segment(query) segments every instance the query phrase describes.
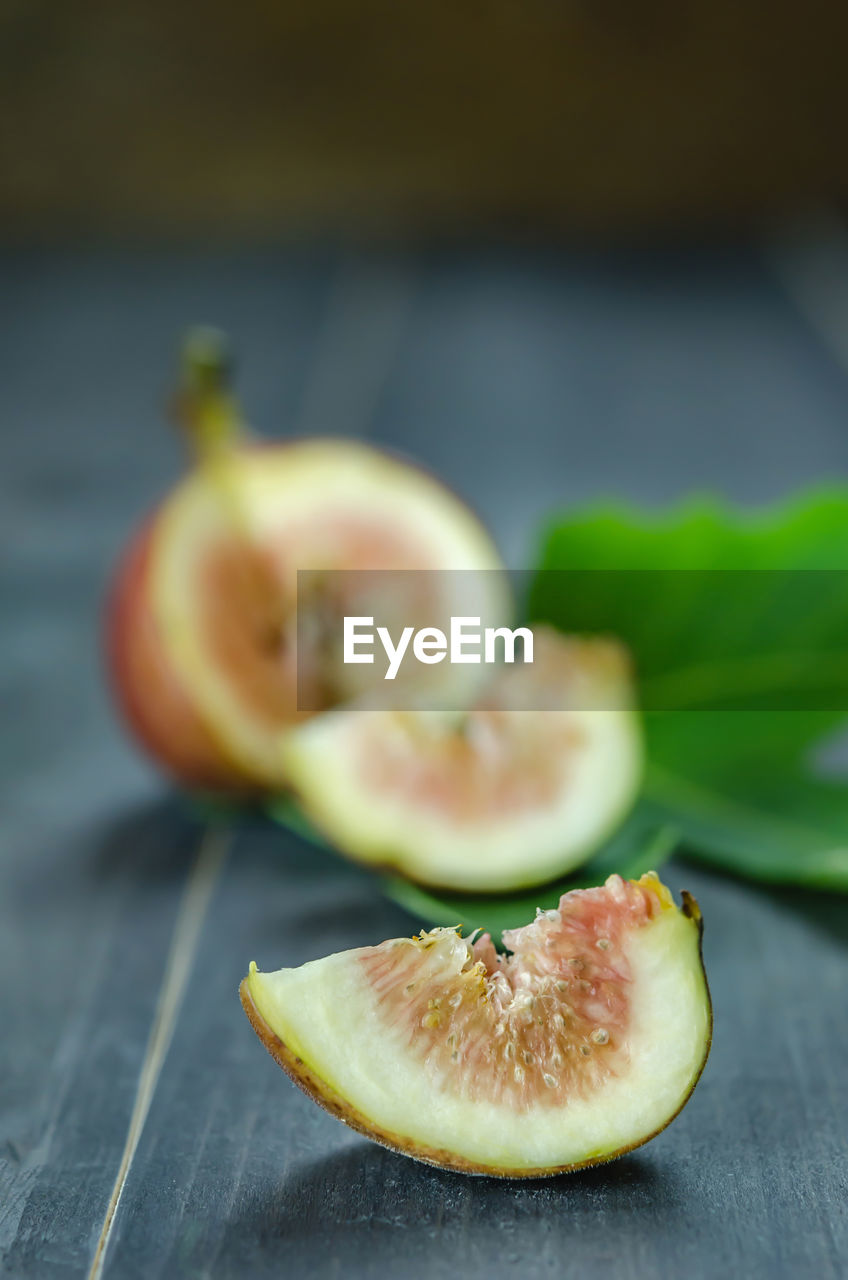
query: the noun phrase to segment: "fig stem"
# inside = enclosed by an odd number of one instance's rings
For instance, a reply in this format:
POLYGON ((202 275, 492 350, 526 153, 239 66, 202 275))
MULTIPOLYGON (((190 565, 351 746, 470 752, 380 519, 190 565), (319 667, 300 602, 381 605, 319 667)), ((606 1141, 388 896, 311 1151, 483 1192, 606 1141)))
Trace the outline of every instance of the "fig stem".
POLYGON ((230 390, 232 375, 232 357, 226 336, 222 331, 206 326, 199 326, 188 331, 183 342, 180 366, 180 381, 175 404, 176 418, 186 437, 198 462, 203 464, 229 450, 244 431, 244 422, 238 405, 230 390))
POLYGON ((232 457, 248 432, 237 401, 231 393, 232 357, 228 339, 222 331, 209 326, 197 326, 188 331, 183 342, 180 364, 180 380, 174 404, 175 417, 188 442, 198 467, 206 472, 218 494, 229 525, 237 536, 249 545, 253 542, 253 531, 232 457))

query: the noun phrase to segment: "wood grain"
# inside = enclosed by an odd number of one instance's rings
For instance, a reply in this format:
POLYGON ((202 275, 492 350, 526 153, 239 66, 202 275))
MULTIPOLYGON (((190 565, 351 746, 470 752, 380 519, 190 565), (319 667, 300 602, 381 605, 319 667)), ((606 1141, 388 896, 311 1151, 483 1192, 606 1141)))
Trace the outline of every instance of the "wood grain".
POLYGON ((417 1270, 433 1276, 671 1278, 843 1276, 848 1255, 845 1063, 848 1059, 848 903, 809 895, 767 892, 673 862, 669 883, 695 892, 706 918, 705 954, 715 1005, 714 1051, 693 1099, 676 1122, 645 1150, 606 1168, 519 1187, 427 1169, 369 1144, 308 1103, 260 1048, 239 1006, 237 988, 251 958, 267 969, 405 932, 419 925, 380 897, 372 878, 260 821, 241 824, 185 968, 185 995, 139 1125, 131 1124, 200 825, 133 752, 113 718, 99 669, 97 608, 119 541, 177 468, 178 450, 156 423, 175 336, 186 321, 211 318, 230 326, 243 357, 241 385, 252 419, 278 432, 304 415, 311 429, 346 430, 346 404, 356 404, 356 429, 433 465, 483 510, 515 564, 523 563, 540 510, 607 491, 656 504, 694 486, 757 502, 848 469, 847 378, 752 248, 596 257, 468 245, 399 259, 390 254, 345 259, 331 249, 176 253, 149 249, 0 252, 0 424, 0 705, 2 709, 0 864, 0 1267, 15 1280, 87 1275, 129 1140, 134 1142, 102 1260, 105 1280, 280 1275, 384 1277, 417 1270))

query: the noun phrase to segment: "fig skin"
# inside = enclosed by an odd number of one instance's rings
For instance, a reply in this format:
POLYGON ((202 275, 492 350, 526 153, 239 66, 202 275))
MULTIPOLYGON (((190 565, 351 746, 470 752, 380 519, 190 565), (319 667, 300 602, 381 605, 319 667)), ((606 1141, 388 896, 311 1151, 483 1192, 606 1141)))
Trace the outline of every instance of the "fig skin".
POLYGON ((150 608, 149 568, 161 507, 148 518, 129 543, 119 561, 108 596, 105 619, 105 647, 107 667, 113 692, 126 724, 153 761, 182 783, 196 789, 244 795, 256 789, 255 784, 229 759, 208 729, 173 668, 166 644, 150 608))
POLYGON ((618 1150, 577 1162, 551 1167, 511 1168, 473 1162, 445 1148, 433 1148, 387 1130, 376 1124, 345 1100, 275 1033, 257 1009, 250 990, 248 976, 239 985, 240 1000, 253 1029, 270 1054, 295 1085, 327 1112, 364 1136, 389 1149, 429 1165, 471 1175, 510 1179, 522 1179, 551 1177, 609 1163, 653 1140, 681 1113, 700 1079, 709 1056, 712 1042, 713 1018, 712 1002, 703 959, 703 918, 696 899, 684 889, 681 894, 682 901, 681 912, 696 924, 698 933, 698 955, 706 998, 708 1023, 702 1060, 687 1092, 675 1110, 657 1128, 618 1150))

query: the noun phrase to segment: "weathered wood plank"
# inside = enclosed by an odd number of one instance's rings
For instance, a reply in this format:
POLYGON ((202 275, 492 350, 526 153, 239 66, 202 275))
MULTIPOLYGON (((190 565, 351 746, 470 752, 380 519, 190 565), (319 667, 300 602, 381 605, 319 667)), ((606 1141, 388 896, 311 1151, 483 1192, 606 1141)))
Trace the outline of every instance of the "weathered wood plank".
POLYGON ((173 802, 122 815, 45 844, 35 839, 17 844, 15 866, 6 868, 0 914, 0 968, 7 977, 3 998, 2 1147, 0 1151, 0 1257, 9 1274, 80 1274, 87 1266, 120 1159, 183 884, 197 848, 199 829, 173 802))
POLYGON ((119 1165, 187 874, 196 855, 200 828, 131 749, 112 711, 103 681, 99 630, 103 585, 121 542, 180 466, 178 444, 161 419, 178 337, 186 322, 217 318, 238 332, 246 318, 254 333, 243 381, 260 407, 268 397, 294 416, 336 268, 334 255, 223 254, 212 277, 198 272, 189 255, 56 252, 0 253, 0 417, 3 455, 0 470, 0 809, 0 971, 3 975, 0 1086, 0 1270, 11 1275, 82 1274, 87 1271, 119 1165), (252 378, 250 362, 259 352, 261 366, 252 378))
MULTIPOLYGON (((0 970, 3 974, 0 1101, 0 1258, 11 1276, 83 1275, 91 1261, 117 1175, 198 829, 124 744, 100 680, 96 617, 105 574, 124 533, 177 467, 177 448, 160 429, 153 387, 164 390, 175 337, 186 320, 213 319, 231 327, 245 359, 241 386, 252 417, 265 428, 342 431, 355 429, 418 455, 481 506, 514 563, 524 564, 539 511, 602 491, 655 502, 707 484, 742 500, 762 500, 848 468, 847 380, 750 251, 715 251, 703 257, 623 255, 599 261, 553 252, 480 249, 352 260, 340 273, 337 254, 52 252, 0 256, 0 419, 4 431, 0 489, 0 689, 4 734, 0 759, 0 970)), ((678 867, 671 880, 701 894, 717 1013, 714 1057, 689 1109, 655 1145, 608 1170, 521 1188, 439 1174, 371 1147, 310 1106, 263 1053, 243 1017, 234 991, 250 957, 269 968, 409 930, 410 921, 380 898, 368 876, 259 823, 239 836, 200 939, 189 990, 127 1177, 104 1261, 108 1276, 390 1275, 416 1265, 432 1274, 601 1276, 842 1275, 848 1244, 845 1215, 846 903, 770 894, 678 867)))
POLYGON ((277 1275, 386 1277, 402 1266, 436 1277, 545 1274, 581 1277, 786 1276, 814 1274, 838 1280, 848 1244, 844 1197, 848 1157, 835 1117, 843 1115, 848 1020, 836 1017, 846 976, 845 944, 831 928, 848 930, 848 905, 765 893, 674 863, 668 879, 697 892, 707 920, 706 953, 716 1007, 715 1045, 704 1078, 683 1115, 649 1147, 608 1169, 524 1186, 442 1173, 374 1147, 319 1110, 293 1087, 256 1041, 240 1008, 235 989, 252 957, 263 967, 296 964, 326 952, 409 931, 412 922, 378 899, 368 877, 272 829, 242 833, 211 909, 185 1006, 117 1218, 104 1275, 115 1278, 210 1274, 218 1278, 277 1275))

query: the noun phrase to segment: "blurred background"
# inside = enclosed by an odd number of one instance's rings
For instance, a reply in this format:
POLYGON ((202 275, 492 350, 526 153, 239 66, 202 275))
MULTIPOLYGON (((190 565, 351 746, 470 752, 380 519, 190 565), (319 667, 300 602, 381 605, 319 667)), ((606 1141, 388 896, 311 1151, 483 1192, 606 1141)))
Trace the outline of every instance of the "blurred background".
MULTIPOLYGON (((318 432, 366 437, 419 457, 478 507, 513 567, 533 564, 542 520, 564 506, 611 495, 658 508, 695 489, 755 505, 848 473, 848 150, 848 9, 837 4, 508 0, 461 4, 217 3, 2 0, 0 4, 0 749, 1 966, 10 983, 0 1153, 0 1254, 15 1275, 75 1274, 88 1264, 121 1155, 181 896, 194 862, 196 830, 116 722, 101 670, 99 611, 112 567, 129 534, 181 471, 184 453, 164 418, 185 326, 210 321, 232 335, 239 395, 250 421, 269 436, 318 432)), ((281 1190, 281 1153, 261 1130, 286 1085, 265 1075, 230 992, 255 946, 298 960, 407 930, 406 916, 378 898, 365 874, 300 849, 280 876, 280 833, 241 837, 239 875, 230 865, 200 943, 209 991, 166 1067, 118 1224, 137 1261, 112 1274, 174 1275, 188 1258, 201 1274, 271 1274, 278 1244, 318 1275, 317 1260, 354 1258, 358 1274, 393 1274, 399 1223, 408 1227, 404 1258, 431 1259, 433 1226, 453 1263, 479 1229, 465 1275, 488 1274, 494 1240, 503 1274, 527 1275, 519 1254, 542 1247, 552 1265, 574 1255, 568 1224, 578 1222, 583 1275, 612 1274, 605 1213, 615 1213, 621 1257, 708 1274, 707 1258, 735 1274, 837 1274, 835 1236, 793 1231, 828 1195, 836 1067, 802 1105, 796 1064, 813 1060, 803 966, 771 997, 747 961, 771 965, 804 946, 837 993, 844 976, 844 912, 796 909, 787 898, 686 871, 703 904, 728 1021, 696 1099, 701 1127, 671 1130, 658 1174, 624 1161, 610 1182, 588 1176, 563 1190, 483 1191, 415 1169, 401 1185, 393 1157, 347 1145, 336 1163, 337 1130, 285 1092, 295 1183, 281 1190), (702 1180, 720 1133, 732 1209, 702 1180), (771 1235, 750 1228, 745 1208, 783 1216, 771 1235), (262 1108, 240 1086, 255 1071, 262 1108), (235 1164, 246 1181, 242 1200, 229 1182, 235 1164), (199 1071, 214 1122, 197 1105, 199 1071), (499 1248, 506 1221, 517 1255, 499 1248), (740 963, 749 983, 734 1007, 740 963), (804 1201, 799 1167, 817 1187, 804 1201)))
POLYGON ((612 495, 661 505, 692 489, 718 491, 745 502, 767 502, 806 481, 828 480, 848 467, 845 370, 848 366, 848 241, 839 212, 848 193, 846 48, 848 17, 839 5, 761 5, 504 2, 413 9, 386 4, 191 6, 87 0, 71 9, 32 0, 9 0, 0 11, 0 417, 5 557, 16 604, 5 624, 5 644, 45 597, 84 603, 75 635, 19 640, 9 706, 49 704, 77 745, 94 722, 86 750, 59 751, 49 797, 31 768, 46 752, 38 717, 26 716, 10 762, 15 807, 57 804, 54 786, 84 805, 74 772, 123 768, 138 782, 149 775, 112 728, 100 681, 94 620, 111 564, 137 520, 179 474, 183 452, 164 420, 181 332, 201 320, 225 327, 236 349, 239 395, 254 426, 272 435, 323 432, 366 436, 417 456, 468 497, 490 524, 512 566, 532 564, 541 518, 565 503, 612 495), (45 660, 61 689, 45 693, 45 660), (69 662, 91 682, 63 679, 69 662))
POLYGON ((2 222, 12 233, 267 236, 358 229, 395 235, 508 225, 530 232, 626 233, 738 224, 800 197, 848 194, 842 134, 848 100, 844 69, 848 19, 840 5, 816 0, 802 11, 785 1, 739 7, 728 0, 679 4, 532 0, 407 7, 371 0, 358 3, 204 5, 202 11, 157 0, 85 0, 71 9, 37 0, 6 0, 2 20, 2 222))

